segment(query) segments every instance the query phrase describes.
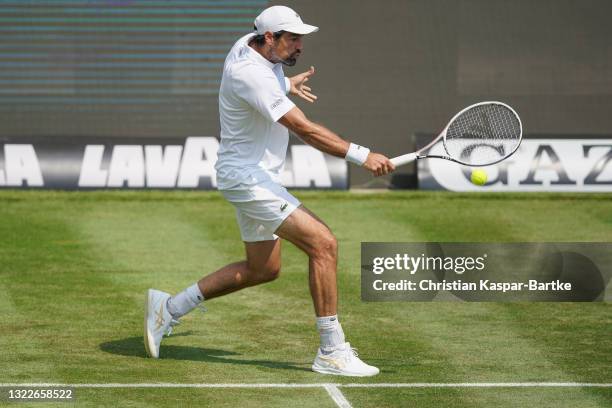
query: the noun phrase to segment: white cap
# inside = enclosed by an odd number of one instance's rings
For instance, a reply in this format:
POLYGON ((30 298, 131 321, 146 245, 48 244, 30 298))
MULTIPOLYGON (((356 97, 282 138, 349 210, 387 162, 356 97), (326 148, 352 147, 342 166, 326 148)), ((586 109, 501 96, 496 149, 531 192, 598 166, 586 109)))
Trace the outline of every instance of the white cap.
POLYGON ((257 34, 261 35, 270 32, 274 33, 280 31, 285 31, 296 34, 309 34, 318 31, 318 27, 303 23, 300 17, 295 11, 288 7, 284 6, 273 6, 266 9, 255 19, 254 24, 257 34))

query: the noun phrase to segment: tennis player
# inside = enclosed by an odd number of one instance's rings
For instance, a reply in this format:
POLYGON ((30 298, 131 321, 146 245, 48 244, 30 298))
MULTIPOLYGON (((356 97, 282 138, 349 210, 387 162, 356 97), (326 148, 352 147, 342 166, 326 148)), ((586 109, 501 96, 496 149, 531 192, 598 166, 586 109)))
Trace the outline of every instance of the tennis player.
POLYGON ((242 239, 245 243, 246 259, 226 266, 208 275, 175 296, 151 288, 147 293, 145 309, 145 346, 149 357, 158 358, 161 339, 179 318, 198 306, 205 299, 209 300, 251 286, 271 281, 279 276, 281 265, 281 237, 297 246, 309 256, 309 285, 317 318, 316 322, 320 337, 320 345, 312 367, 314 372, 350 376, 373 376, 380 370, 363 362, 347 342, 337 315, 337 242, 329 227, 283 187, 280 182, 289 138, 288 129, 300 136, 304 142, 324 152, 363 167, 378 176, 387 174, 395 169, 387 157, 345 140, 323 126, 313 122, 288 98, 287 93, 313 103, 317 98, 306 83, 314 73, 314 68, 291 78, 284 77, 282 65, 293 66, 302 52, 303 36, 314 32, 319 28, 304 23, 296 12, 285 6, 273 6, 263 11, 254 21, 255 32, 240 38, 230 51, 225 61, 219 96, 221 143, 216 166, 219 191, 235 208, 242 239))

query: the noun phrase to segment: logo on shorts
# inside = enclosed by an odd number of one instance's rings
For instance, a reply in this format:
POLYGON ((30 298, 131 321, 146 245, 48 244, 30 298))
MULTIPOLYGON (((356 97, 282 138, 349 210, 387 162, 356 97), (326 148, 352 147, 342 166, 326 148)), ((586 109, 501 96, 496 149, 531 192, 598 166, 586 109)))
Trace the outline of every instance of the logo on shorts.
POLYGON ((280 210, 283 211, 288 207, 288 203, 285 203, 280 206, 280 210))

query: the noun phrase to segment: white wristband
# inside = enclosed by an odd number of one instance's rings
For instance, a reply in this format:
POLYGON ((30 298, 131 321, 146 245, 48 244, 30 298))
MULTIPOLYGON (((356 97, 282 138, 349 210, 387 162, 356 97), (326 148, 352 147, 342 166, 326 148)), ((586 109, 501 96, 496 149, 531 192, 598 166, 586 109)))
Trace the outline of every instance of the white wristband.
POLYGON ((365 163, 370 152, 368 148, 352 143, 351 142, 348 151, 346 155, 345 160, 358 165, 361 166, 365 163))

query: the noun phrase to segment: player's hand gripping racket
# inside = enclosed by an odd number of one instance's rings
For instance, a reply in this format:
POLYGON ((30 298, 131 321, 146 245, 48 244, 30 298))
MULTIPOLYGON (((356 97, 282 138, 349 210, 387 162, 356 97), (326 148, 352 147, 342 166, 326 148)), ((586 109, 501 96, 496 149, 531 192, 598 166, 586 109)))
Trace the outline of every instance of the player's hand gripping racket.
POLYGON ((424 158, 439 158, 449 160, 469 166, 488 166, 499 162, 511 156, 518 148, 522 139, 522 125, 518 114, 509 106, 500 102, 482 102, 467 107, 454 116, 437 138, 427 145, 415 152, 392 158, 391 162, 397 167, 424 158), (424 153, 440 140, 441 138, 446 155, 436 155, 424 153))

